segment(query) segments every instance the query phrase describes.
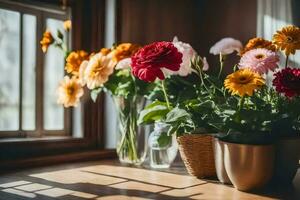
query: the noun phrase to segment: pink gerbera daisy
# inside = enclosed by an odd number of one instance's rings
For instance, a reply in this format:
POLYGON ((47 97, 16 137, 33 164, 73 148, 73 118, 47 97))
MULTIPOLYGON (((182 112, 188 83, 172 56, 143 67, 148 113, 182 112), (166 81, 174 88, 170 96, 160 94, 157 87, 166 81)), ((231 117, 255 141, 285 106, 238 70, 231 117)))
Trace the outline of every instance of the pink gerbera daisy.
POLYGON ((240 61, 239 66, 240 69, 247 68, 251 69, 251 70, 260 74, 263 74, 268 72, 268 70, 274 71, 274 69, 278 67, 277 63, 279 62, 279 57, 276 52, 271 51, 267 49, 261 48, 257 48, 259 49, 254 49, 247 52, 242 56, 240 61))

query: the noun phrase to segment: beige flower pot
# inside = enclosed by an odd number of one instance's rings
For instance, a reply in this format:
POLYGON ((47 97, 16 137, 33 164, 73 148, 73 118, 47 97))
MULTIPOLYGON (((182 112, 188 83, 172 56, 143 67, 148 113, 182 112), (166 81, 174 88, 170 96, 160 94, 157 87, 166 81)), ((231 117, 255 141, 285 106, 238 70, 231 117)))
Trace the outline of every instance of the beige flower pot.
POLYGON ((267 184, 271 178, 273 174, 274 161, 275 155, 274 145, 255 145, 237 144, 224 142, 224 162, 226 171, 228 176, 235 188, 242 191, 249 191, 261 188, 267 184))
POLYGON ((231 182, 229 178, 225 169, 224 160, 224 143, 217 138, 214 138, 213 144, 214 148, 214 155, 215 161, 216 173, 218 178, 221 183, 227 184, 231 184, 231 182))

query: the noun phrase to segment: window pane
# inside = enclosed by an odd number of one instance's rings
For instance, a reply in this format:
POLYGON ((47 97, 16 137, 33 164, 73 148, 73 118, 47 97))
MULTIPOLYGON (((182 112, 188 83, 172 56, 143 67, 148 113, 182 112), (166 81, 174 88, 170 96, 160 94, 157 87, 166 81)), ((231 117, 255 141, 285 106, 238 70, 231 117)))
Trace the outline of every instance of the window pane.
POLYGON ((22 98, 22 130, 35 130, 35 89, 36 91, 35 84, 36 54, 36 16, 24 14, 23 17, 23 61, 22 60, 23 68, 23 82, 22 91, 23 89, 22 98))
POLYGON ((18 12, 8 11, 9 10, 0 9, 0 73, 0 130, 18 130, 19 126, 19 68, 20 70, 19 63, 20 57, 19 53, 20 45, 20 33, 19 35, 20 16, 18 12))
MULTIPOLYGON (((64 56, 61 50, 53 46, 51 46, 48 50, 45 56, 45 62, 44 81, 45 79, 44 86, 44 129, 49 130, 59 130, 64 128, 64 111, 62 106, 57 104, 57 100, 56 91, 59 81, 63 79, 64 73, 64 56)), ((46 23, 46 27, 51 31, 52 35, 56 36, 56 30, 58 29, 63 30, 63 21, 52 19, 47 19, 46 23)))

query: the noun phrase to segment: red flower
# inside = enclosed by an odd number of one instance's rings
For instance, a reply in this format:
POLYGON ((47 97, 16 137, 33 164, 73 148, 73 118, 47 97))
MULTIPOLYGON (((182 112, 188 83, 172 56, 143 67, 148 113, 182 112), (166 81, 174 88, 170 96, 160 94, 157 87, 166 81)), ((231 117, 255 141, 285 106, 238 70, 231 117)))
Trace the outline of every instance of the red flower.
POLYGON ((156 77, 162 80, 166 78, 163 73, 162 68, 166 68, 173 71, 178 71, 182 62, 182 54, 177 49, 171 42, 154 42, 154 43, 147 45, 134 54, 131 58, 131 62, 132 70, 133 75, 144 81, 151 82, 155 81, 156 77))
POLYGON ((278 72, 274 74, 275 77, 273 81, 273 85, 275 86, 277 92, 282 93, 286 94, 284 95, 290 98, 297 95, 300 95, 300 69, 285 68, 278 72))

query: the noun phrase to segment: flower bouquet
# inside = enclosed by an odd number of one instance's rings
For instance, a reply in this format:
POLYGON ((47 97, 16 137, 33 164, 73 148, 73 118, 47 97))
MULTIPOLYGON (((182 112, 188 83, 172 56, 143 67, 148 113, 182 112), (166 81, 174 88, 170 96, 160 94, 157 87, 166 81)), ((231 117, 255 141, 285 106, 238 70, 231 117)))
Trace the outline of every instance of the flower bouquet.
MULTIPOLYGON (((118 113, 118 120, 119 124, 118 131, 117 153, 121 162, 124 163, 139 165, 144 161, 147 151, 145 143, 147 139, 145 127, 137 125, 137 116, 141 109, 145 106, 146 102, 145 96, 151 91, 153 86, 135 78, 131 73, 130 62, 130 57, 140 49, 139 45, 128 43, 123 43, 118 45, 114 45, 111 49, 103 48, 99 52, 91 53, 90 56, 87 52, 80 50, 68 52, 62 33, 58 29, 57 37, 53 37, 49 31, 45 31, 41 44, 45 53, 49 45, 54 45, 62 50, 66 56, 66 62, 65 69, 67 74, 61 82, 57 90, 58 102, 66 107, 77 106, 84 93, 83 87, 85 86, 90 90, 91 98, 96 101, 98 94, 103 90, 109 92, 113 97, 118 113)), ((65 30, 70 30, 70 27, 65 30)), ((65 22, 65 24, 70 22, 65 22)))

